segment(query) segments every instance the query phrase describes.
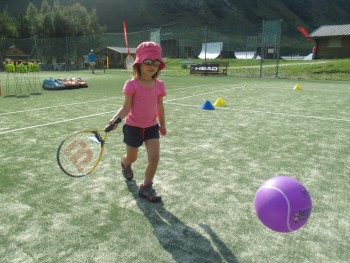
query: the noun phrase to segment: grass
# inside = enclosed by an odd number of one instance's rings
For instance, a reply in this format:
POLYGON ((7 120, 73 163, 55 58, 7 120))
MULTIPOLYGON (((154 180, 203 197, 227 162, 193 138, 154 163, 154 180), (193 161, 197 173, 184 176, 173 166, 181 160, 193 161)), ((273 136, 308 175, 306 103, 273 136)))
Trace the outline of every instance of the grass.
MULTIPOLYGON (((279 62, 278 77, 282 79, 298 79, 321 80, 350 80, 349 74, 350 70, 350 59, 315 60, 285 60, 281 59, 279 62)), ((213 60, 215 61, 225 61, 229 62, 228 75, 235 77, 260 77, 260 60, 249 60, 227 59, 213 60)), ((172 73, 178 75, 188 75, 189 71, 188 69, 181 69, 180 62, 185 61, 193 61, 197 63, 203 63, 203 60, 196 59, 183 60, 185 59, 167 59, 167 66, 172 73)), ((276 74, 276 60, 264 60, 262 66, 262 77, 267 78, 275 78, 276 74)), ((213 62, 210 59, 209 62, 213 62)))
MULTIPOLYGON (((57 146, 64 136, 79 129, 103 127, 123 101, 121 90, 123 84, 130 76, 123 71, 111 71, 92 75, 87 72, 41 72, 41 77, 82 77, 89 83, 89 88, 64 91, 40 91, 41 95, 0 97, 0 159, 0 204, 0 255, 3 262, 236 262, 347 262, 350 256, 349 192, 348 173, 350 166, 349 148, 350 124, 349 81, 296 80, 303 90, 294 91, 295 79, 277 79, 226 77, 177 76, 170 67, 161 78, 167 83, 166 112, 168 135, 161 138, 161 159, 154 186, 163 197, 163 204, 151 204, 137 197, 137 187, 141 181, 146 159, 145 149, 141 148, 139 159, 134 165, 135 181, 125 182, 119 170, 119 158, 125 152, 120 128, 111 134, 100 164, 92 174, 80 179, 68 177, 59 170, 55 157, 57 146), (257 219, 254 208, 254 195, 260 184, 267 179, 280 174, 289 175, 303 183, 310 193, 313 201, 313 210, 307 225, 297 231, 287 234, 272 232, 257 219), (213 111, 200 110, 200 106, 207 100, 213 102, 220 96, 228 107, 218 107, 213 111)), ((6 78, 5 73, 0 73, 3 85, 6 78)))

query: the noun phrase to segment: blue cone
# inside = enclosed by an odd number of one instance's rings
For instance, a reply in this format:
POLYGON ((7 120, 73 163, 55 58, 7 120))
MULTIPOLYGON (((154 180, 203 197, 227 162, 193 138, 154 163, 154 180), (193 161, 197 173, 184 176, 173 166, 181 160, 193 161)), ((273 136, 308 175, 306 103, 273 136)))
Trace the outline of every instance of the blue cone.
POLYGON ((215 110, 215 108, 209 100, 205 101, 205 102, 201 107, 202 110, 215 110))

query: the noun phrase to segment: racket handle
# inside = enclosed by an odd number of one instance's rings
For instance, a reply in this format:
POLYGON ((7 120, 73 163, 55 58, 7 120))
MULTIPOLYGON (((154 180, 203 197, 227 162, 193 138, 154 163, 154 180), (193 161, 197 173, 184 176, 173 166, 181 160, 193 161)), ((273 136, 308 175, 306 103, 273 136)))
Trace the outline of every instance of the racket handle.
POLYGON ((105 129, 105 133, 106 131, 107 133, 111 131, 115 126, 116 125, 118 124, 123 120, 119 117, 117 117, 113 123, 108 125, 105 129))

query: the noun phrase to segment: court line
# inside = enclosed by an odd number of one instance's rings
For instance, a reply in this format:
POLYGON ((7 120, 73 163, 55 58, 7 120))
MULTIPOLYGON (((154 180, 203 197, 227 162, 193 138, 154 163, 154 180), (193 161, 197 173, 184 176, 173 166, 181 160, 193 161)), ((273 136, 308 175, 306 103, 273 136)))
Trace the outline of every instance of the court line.
POLYGON ((0 113, 0 116, 4 115, 8 115, 12 114, 28 112, 42 110, 54 108, 64 107, 69 106, 83 104, 97 102, 111 100, 117 99, 119 97, 115 97, 111 98, 103 99, 89 101, 73 103, 69 104, 65 104, 53 106, 51 106, 39 108, 30 109, 24 110, 19 111, 11 112, 0 113))
MULTIPOLYGON (((89 101, 78 102, 74 103, 66 104, 51 106, 38 108, 23 110, 10 112, 0 113, 0 116, 14 114, 27 112, 44 110, 54 108, 65 107, 70 106, 83 104, 90 103, 105 101, 112 100, 120 98, 123 99, 123 97, 121 96, 119 97, 112 97, 104 99, 93 100, 89 101)), ((168 91, 167 92, 175 91, 180 90, 191 88, 197 88, 209 86, 213 86, 211 84, 207 84, 205 85, 193 86, 189 87, 185 87, 168 91)))
MULTIPOLYGON (((304 92, 313 91, 327 93, 350 93, 350 91, 348 90, 326 90, 316 89, 302 88, 302 91, 297 91, 300 92, 304 92)), ((273 89, 287 91, 294 90, 290 87, 292 86, 285 86, 281 87, 264 87, 264 89, 273 89)), ((252 90, 253 90, 257 87, 254 87, 254 89, 252 88, 250 88, 252 90)), ((245 88, 248 89, 249 89, 249 85, 248 87, 245 88)))
MULTIPOLYGON (((235 108, 235 109, 224 107, 218 107, 217 109, 223 110, 227 110, 247 112, 260 113, 265 114, 285 116, 305 118, 323 120, 327 120, 345 122, 350 122, 349 119, 336 118, 328 117, 324 117, 309 115, 304 115, 288 113, 274 112, 265 111, 257 110, 251 110, 235 108)), ((37 128, 42 127, 73 121, 86 118, 104 115, 107 114, 115 113, 115 110, 106 112, 89 115, 58 121, 25 127, 21 128, 4 131, 0 131, 0 135, 14 132, 37 128)), ((171 99, 163 101, 167 104, 191 107, 199 107, 198 105, 194 105, 175 103, 173 102, 175 101, 211 94, 219 92, 218 90, 209 92, 178 98, 171 99)), ((239 87, 234 87, 230 86, 232 87, 225 89, 219 91, 222 92, 228 90, 232 90, 232 88, 241 88, 239 87)), ((55 107, 61 107, 61 105, 55 107)), ((108 100, 107 98, 103 100, 108 100)))
MULTIPOLYGON (((27 112, 44 110, 54 108, 64 107, 78 105, 97 102, 113 100, 123 98, 122 96, 120 97, 114 97, 102 99, 93 100, 66 104, 51 106, 39 108, 30 109, 11 112, 0 113, 0 116, 27 112)), ((170 93, 173 91, 183 90, 195 88, 208 87, 212 86, 212 84, 203 84, 205 85, 191 86, 186 86, 184 87, 171 90, 172 89, 166 91, 170 93)), ((329 91, 321 90, 305 89, 305 91, 309 91, 328 92, 342 92, 346 93, 350 92, 350 91, 329 91)), ((214 93, 216 92, 199 94, 195 95, 189 97, 192 97, 214 93)), ((285 88, 278 88, 268 87, 266 88, 273 89, 285 90, 285 88)), ((241 88, 241 86, 231 86, 231 88, 241 88)), ((188 97, 184 97, 184 99, 186 98, 190 98, 188 97)), ((225 84, 221 86, 226 86, 225 84)), ((178 100, 179 99, 174 99, 174 100, 178 100)), ((172 100, 168 100, 168 101, 172 101, 172 100)))
POLYGON ((37 125, 29 126, 21 128, 14 129, 6 131, 0 132, 0 135, 3 134, 9 133, 26 130, 36 128, 53 125, 54 124, 58 124, 81 119, 98 116, 102 115, 107 114, 115 113, 115 111, 109 111, 111 112, 106 112, 89 115, 77 117, 76 118, 66 119, 64 120, 47 123, 37 125))
MULTIPOLYGON (((256 110, 252 110, 236 108, 222 107, 217 107, 214 109, 223 110, 240 111, 245 112, 249 112, 265 114, 276 115, 305 118, 310 119, 327 120, 343 122, 350 122, 350 119, 337 118, 331 117, 325 117, 310 115, 306 115, 287 113, 279 112, 275 112, 256 110)), ((181 106, 194 107, 200 107, 197 105, 175 103, 169 102, 168 104, 181 106)))
POLYGON ((241 87, 230 87, 230 88, 219 90, 221 91, 216 90, 211 92, 202 93, 200 94, 196 94, 189 96, 178 98, 171 99, 163 101, 165 102, 163 103, 168 103, 172 101, 175 101, 189 98, 201 96, 205 95, 212 94, 220 92, 223 92, 229 90, 240 88, 241 87))
MULTIPOLYGON (((115 109, 114 111, 112 111, 100 113, 90 115, 82 116, 74 118, 58 121, 47 123, 36 125, 29 126, 15 129, 4 131, 0 131, 0 135, 3 134, 11 133, 26 130, 31 129, 48 126, 55 124, 58 124, 73 121, 86 118, 104 115, 107 114, 115 113, 115 109)), ((168 103, 168 101, 173 101, 180 100, 193 97, 205 95, 215 93, 219 91, 212 91, 214 92, 210 92, 198 94, 195 95, 178 98, 173 99, 169 100, 166 100, 165 103, 168 103)), ((224 89, 225 90, 221 90, 221 92, 226 90, 230 90, 229 89, 224 89)), ((230 88, 231 91, 232 88, 230 88)))

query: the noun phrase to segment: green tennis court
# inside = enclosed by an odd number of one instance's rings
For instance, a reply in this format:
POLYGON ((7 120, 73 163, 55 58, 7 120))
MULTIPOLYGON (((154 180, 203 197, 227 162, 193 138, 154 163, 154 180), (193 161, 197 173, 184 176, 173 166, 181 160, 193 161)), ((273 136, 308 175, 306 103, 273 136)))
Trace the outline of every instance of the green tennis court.
MULTIPOLYGON (((0 254, 2 262, 234 262, 348 262, 350 255, 350 194, 349 178, 350 162, 350 93, 348 81, 316 81, 198 76, 173 76, 169 73, 160 77, 167 83, 167 95, 165 101, 168 135, 161 138, 161 159, 154 185, 163 198, 163 204, 153 204, 139 198, 137 194, 139 184, 142 179, 146 154, 141 149, 139 159, 134 165, 135 181, 126 182, 120 172, 119 161, 124 151, 121 127, 111 133, 101 162, 91 175, 81 178, 71 178, 61 171, 56 162, 56 150, 61 140, 73 131, 90 128, 102 128, 123 102, 122 86, 131 75, 125 71, 99 72, 93 75, 83 71, 70 73, 87 80, 89 88, 59 91, 40 91, 40 95, 0 97, 0 222, 0 254), (254 207, 254 195, 260 184, 275 175, 288 175, 303 183, 312 196, 313 210, 307 224, 298 231, 287 234, 274 232, 265 227, 257 218, 254 207), (201 105, 208 100, 213 103, 221 97, 228 107, 217 107, 211 111, 201 109, 201 105), (298 83, 302 90, 292 89, 298 83)), ((61 77, 62 72, 41 72, 41 78, 61 77)), ((0 73, 4 85, 5 73, 0 73)))

